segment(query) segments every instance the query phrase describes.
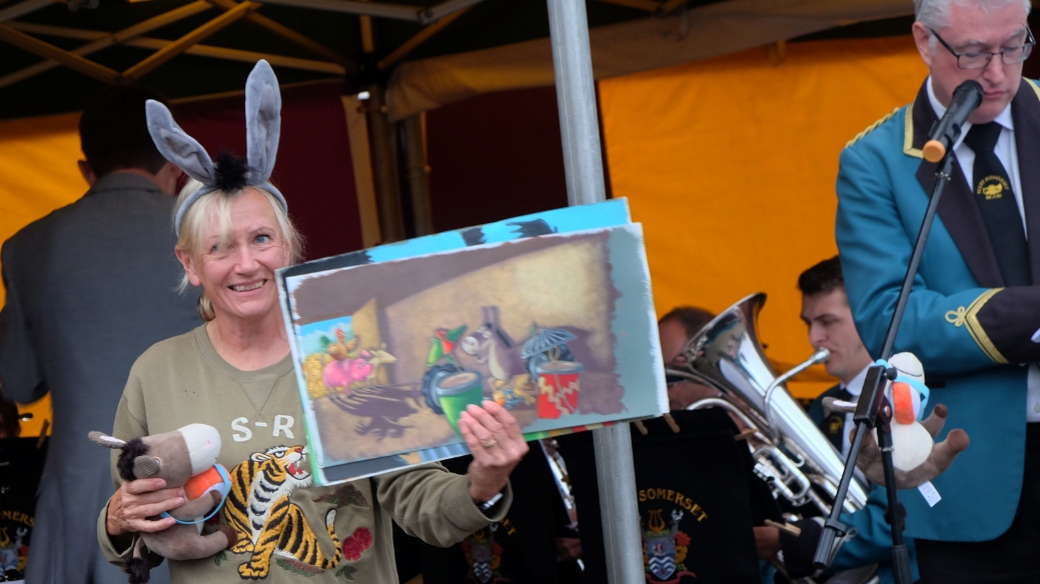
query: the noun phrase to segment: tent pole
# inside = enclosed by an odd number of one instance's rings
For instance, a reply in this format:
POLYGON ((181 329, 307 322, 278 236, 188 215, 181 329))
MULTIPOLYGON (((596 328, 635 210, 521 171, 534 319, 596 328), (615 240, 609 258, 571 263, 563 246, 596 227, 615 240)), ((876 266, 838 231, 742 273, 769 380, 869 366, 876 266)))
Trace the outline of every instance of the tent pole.
MULTIPOLYGON (((377 196, 380 230, 384 243, 399 241, 405 238, 405 231, 400 201, 400 188, 396 152, 396 142, 393 135, 393 129, 387 115, 385 88, 382 84, 374 83, 366 88, 369 95, 366 106, 372 166, 377 196)), ((359 19, 362 47, 368 61, 375 61, 371 58, 375 50, 375 38, 371 16, 361 15, 359 19)))
MULTIPOLYGON (((599 133, 585 0, 547 0, 549 16, 551 41, 561 126, 568 199, 571 206, 605 201, 605 188, 599 133)), ((598 482, 609 582, 615 584, 641 582, 645 579, 643 566, 633 460, 629 424, 620 423, 610 427, 593 431, 598 482)))
POLYGON ((401 121, 404 151, 406 160, 405 177, 408 184, 412 212, 414 236, 418 237, 433 233, 432 217, 429 193, 429 167, 427 161, 425 112, 408 117, 401 121))
POLYGON ((385 91, 382 85, 374 84, 366 88, 370 95, 367 104, 369 131, 371 151, 379 210, 380 227, 384 243, 399 241, 405 238, 405 232, 400 202, 400 186, 398 182, 397 167, 393 134, 393 129, 385 111, 385 91))

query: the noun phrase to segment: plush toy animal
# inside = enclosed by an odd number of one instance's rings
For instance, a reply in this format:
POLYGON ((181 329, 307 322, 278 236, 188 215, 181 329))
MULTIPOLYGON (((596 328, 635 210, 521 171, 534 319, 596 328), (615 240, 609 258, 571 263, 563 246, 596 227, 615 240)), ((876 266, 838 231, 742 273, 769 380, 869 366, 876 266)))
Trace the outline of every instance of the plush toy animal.
POLYGON ((226 470, 216 462, 221 446, 220 434, 212 426, 201 424, 190 424, 175 431, 124 441, 99 432, 89 432, 89 438, 96 444, 121 451, 117 464, 121 478, 126 481, 147 478, 163 478, 167 488, 185 487, 185 504, 161 516, 171 516, 179 522, 161 532, 141 533, 126 569, 131 584, 143 584, 149 580, 149 562, 143 557, 142 545, 157 554, 172 560, 188 560, 209 557, 222 550, 231 548, 237 541, 236 532, 230 526, 222 525, 217 532, 206 535, 201 534, 203 522, 219 510, 230 488, 230 480, 226 470))
MULTIPOLYGON (((915 488, 932 480, 947 469, 960 452, 964 451, 970 444, 969 436, 961 429, 953 429, 942 442, 934 443, 934 439, 943 429, 948 412, 944 405, 937 404, 928 418, 920 422, 916 421, 927 403, 924 372, 920 362, 912 353, 900 353, 889 359, 889 365, 897 369, 899 376, 886 390, 886 397, 892 409, 893 417, 890 424, 893 441, 893 460, 897 489, 915 488)), ((867 432, 856 465, 870 481, 880 485, 885 484, 881 453, 873 432, 867 432)), ((854 412, 856 404, 825 398, 824 403, 825 410, 841 412, 854 412)), ((855 434, 854 429, 850 434, 850 442, 855 434)))

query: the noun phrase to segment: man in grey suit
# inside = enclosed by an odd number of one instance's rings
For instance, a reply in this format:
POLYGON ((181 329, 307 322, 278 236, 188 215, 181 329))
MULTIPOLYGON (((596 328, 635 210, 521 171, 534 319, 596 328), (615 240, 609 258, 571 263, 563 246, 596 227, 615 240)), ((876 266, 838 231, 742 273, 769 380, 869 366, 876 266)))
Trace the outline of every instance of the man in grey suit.
MULTIPOLYGON (((55 421, 38 500, 26 571, 29 584, 124 584, 127 576, 104 560, 96 540, 96 518, 113 491, 108 452, 87 440, 89 430, 109 431, 130 369, 136 358, 155 342, 189 331, 199 324, 194 297, 175 292, 183 271, 174 254, 175 238, 172 228, 173 195, 181 171, 158 154, 146 129, 145 101, 158 96, 142 88, 118 87, 106 90, 89 102, 80 120, 81 145, 86 158, 78 163, 90 188, 81 199, 23 228, 3 244, 0 258, 7 302, 0 313, 0 385, 7 397, 26 404, 51 391, 55 421)), ((152 571, 152 583, 169 582, 166 568, 152 571)))

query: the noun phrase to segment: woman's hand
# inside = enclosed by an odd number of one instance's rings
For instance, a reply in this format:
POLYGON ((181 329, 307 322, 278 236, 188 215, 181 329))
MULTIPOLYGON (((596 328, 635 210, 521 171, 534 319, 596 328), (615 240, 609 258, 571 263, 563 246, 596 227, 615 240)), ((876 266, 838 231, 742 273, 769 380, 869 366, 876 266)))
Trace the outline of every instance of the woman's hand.
POLYGON ((148 519, 165 511, 169 511, 182 505, 185 501, 183 488, 166 489, 165 480, 156 478, 125 481, 112 497, 109 503, 106 521, 106 529, 109 535, 115 537, 135 532, 154 532, 163 530, 173 525, 176 521, 171 517, 153 520, 148 519))
POLYGON ((485 401, 482 408, 471 404, 460 416, 458 424, 460 433, 473 455, 473 460, 468 469, 470 495, 475 502, 483 503, 491 499, 506 486, 510 473, 529 449, 524 439, 518 423, 512 415, 500 405, 492 401, 485 401))

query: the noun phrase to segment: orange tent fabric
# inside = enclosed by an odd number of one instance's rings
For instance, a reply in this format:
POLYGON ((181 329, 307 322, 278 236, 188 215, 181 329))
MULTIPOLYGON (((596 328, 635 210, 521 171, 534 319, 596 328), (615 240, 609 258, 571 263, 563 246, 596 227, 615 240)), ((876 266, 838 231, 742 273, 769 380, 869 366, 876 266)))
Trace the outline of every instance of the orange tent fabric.
MULTIPOLYGON (((837 253, 834 235, 838 154, 850 139, 884 115, 913 100, 927 72, 910 37, 806 42, 786 45, 786 57, 776 65, 776 48, 760 48, 671 68, 600 81, 599 88, 603 129, 613 197, 629 197, 634 221, 643 222, 656 306, 661 315, 676 305, 693 304, 718 312, 755 291, 770 295, 760 318, 761 337, 771 359, 790 364, 802 363, 812 353, 803 324, 797 278, 803 270, 837 253)), ((797 397, 814 397, 832 382, 795 383, 790 387, 797 397)))
MULTIPOLYGON (((79 143, 78 128, 79 113, 0 122, 0 192, 0 203, 4 211, 0 214, 0 241, 5 241, 26 225, 58 208, 74 202, 87 190, 87 185, 78 170, 76 161, 83 158, 79 143)), ((51 418, 50 394, 33 404, 19 407, 20 413, 33 413, 32 419, 22 423, 22 436, 35 436, 39 434, 44 420, 51 418)), ((0 307, 4 299, 4 288, 0 285, 0 307)))

